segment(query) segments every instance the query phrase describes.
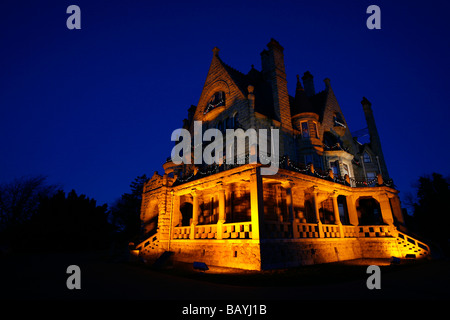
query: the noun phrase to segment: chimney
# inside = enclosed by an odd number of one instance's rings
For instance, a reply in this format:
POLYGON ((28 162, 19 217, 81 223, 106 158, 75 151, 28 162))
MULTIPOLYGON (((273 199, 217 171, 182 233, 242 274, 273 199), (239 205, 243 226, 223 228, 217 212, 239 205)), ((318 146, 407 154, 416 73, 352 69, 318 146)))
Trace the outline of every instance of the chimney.
POLYGON ((262 72, 265 80, 271 83, 274 109, 277 120, 281 122, 281 126, 292 130, 292 123, 287 85, 284 61, 284 55, 283 53, 284 49, 276 40, 273 39, 267 44, 268 50, 263 50, 261 54, 262 64, 262 72))
POLYGON ((196 109, 196 106, 195 105, 191 105, 189 109, 188 110, 188 118, 189 124, 192 123, 195 113, 196 109))
POLYGON ((303 76, 302 78, 304 86, 305 91, 307 96, 309 97, 314 95, 315 93, 314 83, 312 74, 308 71, 306 71, 303 76))
POLYGON ((377 129, 370 101, 364 96, 361 102, 366 120, 370 137, 370 144, 371 148, 377 155, 377 160, 381 173, 383 177, 388 178, 389 176, 383 153, 382 150, 380 138, 377 129))

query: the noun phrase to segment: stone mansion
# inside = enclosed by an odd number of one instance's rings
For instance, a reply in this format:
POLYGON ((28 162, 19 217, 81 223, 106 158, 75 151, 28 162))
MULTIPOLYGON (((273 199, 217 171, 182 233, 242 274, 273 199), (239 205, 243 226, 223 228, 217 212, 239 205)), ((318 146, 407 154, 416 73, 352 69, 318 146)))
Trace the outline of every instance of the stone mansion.
MULTIPOLYGON (((164 174, 155 173, 144 187, 141 211, 142 231, 142 242, 134 246, 132 252, 149 261, 156 261, 160 256, 170 254, 171 259, 185 263, 203 262, 209 265, 256 270, 280 268, 361 258, 421 258, 429 255, 429 246, 407 235, 398 194, 389 176, 371 104, 365 97, 361 102, 370 141, 362 143, 355 134, 351 133, 328 78, 324 80, 324 90, 316 90, 312 74, 308 71, 298 78, 294 95, 288 93, 283 47, 273 38, 261 53, 261 70, 252 67, 246 75, 223 62, 219 55, 219 48, 214 48, 208 74, 197 105, 189 108, 182 127, 194 134, 194 121, 202 121, 203 129, 215 128, 223 132, 227 129, 268 129, 275 128, 279 130, 279 169, 275 175, 261 175, 261 162, 239 164, 224 157, 219 164, 175 164, 170 158, 163 164, 164 174)), ((236 159, 247 159, 252 150, 247 142, 242 154, 234 152, 236 159)), ((183 156, 193 157, 193 152, 183 156)))

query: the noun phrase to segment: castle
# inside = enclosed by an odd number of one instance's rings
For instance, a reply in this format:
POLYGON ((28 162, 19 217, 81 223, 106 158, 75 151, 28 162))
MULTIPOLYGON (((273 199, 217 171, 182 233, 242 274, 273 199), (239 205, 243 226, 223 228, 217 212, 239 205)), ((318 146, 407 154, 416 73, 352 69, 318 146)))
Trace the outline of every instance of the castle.
MULTIPOLYGON (((368 128, 361 131, 370 135, 370 141, 364 143, 358 140, 358 134, 351 133, 328 79, 324 79, 325 89, 316 93, 313 77, 307 70, 302 77, 298 77, 294 96, 288 94, 283 47, 273 38, 261 54, 262 67, 260 72, 252 66, 247 74, 241 73, 223 62, 219 55, 219 48, 214 48, 210 68, 197 106, 191 106, 182 127, 194 134, 194 121, 202 121, 203 130, 215 128, 223 132, 227 129, 279 129, 279 156, 278 171, 272 175, 262 175, 261 170, 265 166, 259 162, 239 164, 224 157, 219 164, 192 163, 176 164, 169 158, 163 165, 165 172, 161 177, 156 171, 144 187, 141 214, 143 241, 135 246, 134 252, 147 260, 154 261, 168 251, 174 260, 188 263, 201 262, 211 265, 256 270, 280 268, 361 258, 420 258, 429 255, 429 246, 407 235, 398 194, 389 176, 380 141, 371 104, 368 99, 363 98, 361 102, 368 128)), ((253 150, 246 141, 244 152, 234 154, 236 158, 247 159, 253 150)), ((194 157, 189 152, 185 157, 194 157)))

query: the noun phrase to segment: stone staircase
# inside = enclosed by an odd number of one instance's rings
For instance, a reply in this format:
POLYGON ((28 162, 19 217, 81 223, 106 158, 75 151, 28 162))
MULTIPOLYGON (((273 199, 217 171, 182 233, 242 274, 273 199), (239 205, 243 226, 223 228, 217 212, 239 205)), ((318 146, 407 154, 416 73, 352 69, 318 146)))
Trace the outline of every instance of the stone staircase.
POLYGON ((402 254, 402 258, 423 258, 427 257, 430 253, 430 249, 428 245, 409 236, 404 233, 397 231, 397 235, 396 239, 399 252, 402 254))
POLYGON ((148 254, 152 252, 153 251, 157 251, 159 246, 158 233, 155 233, 155 234, 151 236, 142 242, 137 245, 136 244, 135 250, 139 250, 140 255, 141 254, 148 254))

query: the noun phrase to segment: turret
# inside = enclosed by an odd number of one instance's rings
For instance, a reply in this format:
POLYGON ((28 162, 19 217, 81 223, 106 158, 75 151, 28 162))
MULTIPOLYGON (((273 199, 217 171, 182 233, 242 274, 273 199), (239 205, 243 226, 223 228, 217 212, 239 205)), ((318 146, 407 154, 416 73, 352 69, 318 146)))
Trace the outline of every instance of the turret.
POLYGON ((276 116, 281 123, 282 127, 292 129, 290 108, 286 77, 283 51, 284 49, 276 40, 272 39, 267 46, 269 50, 265 50, 261 53, 262 65, 262 72, 265 80, 271 83, 273 100, 274 111, 276 116))
POLYGON ((373 152, 376 153, 377 157, 378 164, 381 171, 382 176, 385 178, 389 178, 389 176, 387 168, 382 150, 380 138, 377 129, 370 101, 364 96, 361 102, 365 116, 367 124, 370 137, 370 146, 373 152))

